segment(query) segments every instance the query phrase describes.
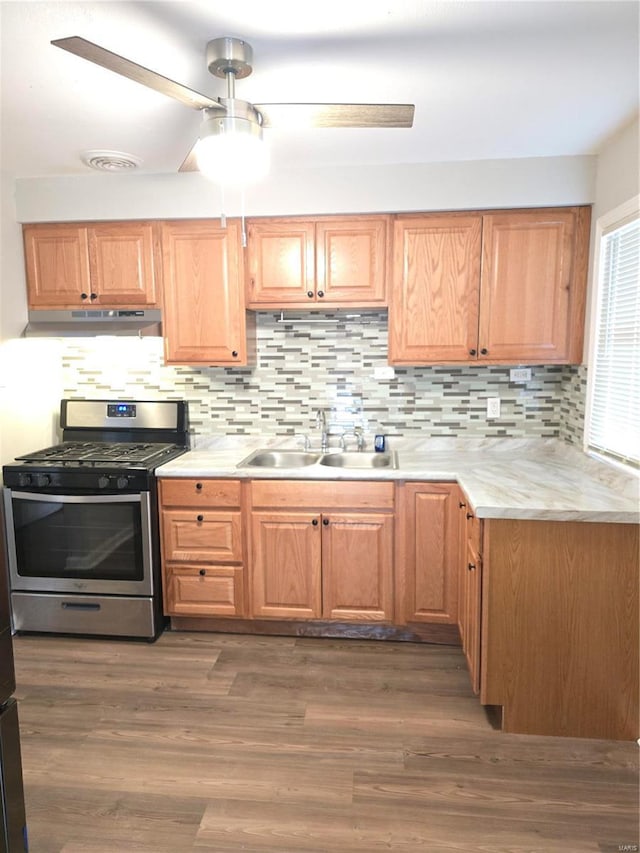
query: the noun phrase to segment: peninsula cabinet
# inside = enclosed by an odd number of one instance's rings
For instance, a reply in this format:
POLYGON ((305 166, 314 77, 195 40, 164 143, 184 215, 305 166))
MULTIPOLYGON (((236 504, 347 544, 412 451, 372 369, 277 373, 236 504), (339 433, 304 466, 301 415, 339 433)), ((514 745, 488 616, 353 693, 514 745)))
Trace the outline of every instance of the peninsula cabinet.
POLYGON ((270 218, 249 220, 247 230, 247 306, 256 309, 275 308, 386 307, 386 283, 391 219, 388 215, 343 217, 305 218, 270 218))
POLYGON ((132 221, 126 222, 30 224, 23 226, 28 298, 29 307, 33 309, 130 308, 158 307, 159 303, 159 258, 158 225, 151 222, 132 221))
MULTIPOLYGON (((631 524, 485 519, 482 535, 481 618, 479 627, 480 701, 486 705, 502 706, 502 727, 507 732, 627 740, 636 740, 639 735, 638 683, 639 663, 639 527, 631 524)), ((468 631, 477 630, 470 621, 468 631)))
POLYGON ((456 483, 424 483, 417 482, 399 484, 397 509, 398 531, 396 554, 396 600, 398 607, 398 623, 405 624, 414 622, 447 624, 456 627, 458 620, 459 513, 460 491, 456 483))
POLYGON ((247 365, 253 357, 254 325, 245 313, 243 283, 243 265, 240 223, 236 220, 228 220, 225 228, 213 220, 183 220, 161 222, 163 285, 163 317, 165 360, 167 364, 238 366, 247 365))
POLYGON ((590 218, 590 207, 438 214, 403 215, 395 217, 392 283, 389 324, 389 361, 393 364, 473 363, 500 364, 580 363, 582 351, 590 218))
POLYGON ((241 508, 241 483, 233 480, 165 478, 159 480, 164 613, 170 616, 241 616, 245 614, 244 550, 241 508))
POLYGON ((349 482, 329 483, 302 481, 252 481, 251 486, 251 557, 250 562, 252 614, 254 618, 305 619, 326 619, 350 622, 393 622, 393 531, 394 483, 349 482))

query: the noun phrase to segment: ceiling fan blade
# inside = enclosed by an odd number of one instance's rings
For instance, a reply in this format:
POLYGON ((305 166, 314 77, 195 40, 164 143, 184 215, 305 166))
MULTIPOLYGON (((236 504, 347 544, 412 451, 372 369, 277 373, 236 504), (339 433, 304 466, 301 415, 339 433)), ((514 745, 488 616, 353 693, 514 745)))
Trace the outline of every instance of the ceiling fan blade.
POLYGON ((51 45, 58 47, 159 92, 195 109, 216 108, 225 111, 220 103, 185 86, 80 37, 75 36, 51 41, 51 45))
POLYGON ((197 144, 199 140, 196 141, 187 155, 179 168, 178 172, 188 172, 199 171, 195 153, 197 144))
POLYGON ((414 105, 407 104, 258 104, 254 105, 261 115, 263 127, 291 128, 354 127, 366 128, 381 127, 412 127, 414 114, 414 105))

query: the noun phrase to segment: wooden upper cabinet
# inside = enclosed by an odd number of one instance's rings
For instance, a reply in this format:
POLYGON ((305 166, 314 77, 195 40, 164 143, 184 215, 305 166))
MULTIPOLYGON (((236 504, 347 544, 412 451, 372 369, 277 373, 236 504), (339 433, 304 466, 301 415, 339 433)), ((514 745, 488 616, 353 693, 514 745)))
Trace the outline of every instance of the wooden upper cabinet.
POLYGON ((242 278, 243 268, 240 223, 228 219, 226 228, 220 227, 215 221, 195 220, 162 222, 163 290, 164 309, 163 315, 166 364, 246 365, 248 361, 247 335, 242 278))
POLYGON ((248 241, 247 305, 251 308, 304 308, 326 306, 382 307, 386 305, 386 283, 390 228, 390 216, 345 216, 316 219, 294 218, 268 218, 250 221, 247 228, 248 241))
POLYGON ((516 361, 543 363, 581 361, 582 351, 588 236, 583 230, 589 226, 588 209, 568 209, 517 211, 485 215, 483 219, 483 251, 479 335, 479 355, 481 360, 516 361))
POLYGON ((398 217, 394 225, 393 287, 390 302, 389 329, 389 362, 399 364, 464 361, 475 357, 477 349, 482 218, 478 215, 463 216, 453 214, 413 217, 398 217))
POLYGON ((397 217, 394 229, 393 284, 391 296, 389 330, 389 362, 399 364, 422 364, 468 362, 496 364, 523 363, 537 364, 581 362, 582 350, 590 220, 589 207, 397 217))
POLYGON ((159 296, 157 291, 155 270, 157 246, 156 234, 157 226, 147 222, 93 224, 88 229, 89 261, 92 289, 97 294, 96 305, 102 305, 105 301, 114 306, 146 306, 158 304, 159 296))
POLYGON ((32 224, 23 226, 29 307, 34 309, 61 308, 133 308, 158 306, 157 264, 158 258, 157 226, 153 222, 133 222, 49 224, 32 224))

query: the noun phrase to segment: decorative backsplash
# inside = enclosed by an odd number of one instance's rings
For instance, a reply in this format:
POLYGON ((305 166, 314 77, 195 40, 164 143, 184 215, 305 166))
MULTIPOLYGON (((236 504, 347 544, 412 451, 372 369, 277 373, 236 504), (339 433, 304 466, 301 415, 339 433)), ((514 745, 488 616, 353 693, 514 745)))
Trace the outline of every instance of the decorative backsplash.
POLYGON ((375 378, 376 368, 387 367, 387 312, 370 312, 359 315, 344 313, 286 313, 282 323, 280 314, 261 312, 257 313, 258 363, 252 368, 164 367, 161 338, 66 339, 63 346, 63 373, 64 395, 91 398, 188 399, 191 427, 196 436, 225 433, 290 435, 312 429, 317 408, 326 408, 329 421, 344 429, 355 423, 363 423, 368 432, 395 435, 490 437, 562 437, 573 443, 581 443, 586 369, 560 366, 532 367, 532 379, 525 383, 510 383, 508 367, 481 366, 396 368, 393 379, 375 378), (501 398, 501 418, 492 421, 486 418, 486 398, 501 398))

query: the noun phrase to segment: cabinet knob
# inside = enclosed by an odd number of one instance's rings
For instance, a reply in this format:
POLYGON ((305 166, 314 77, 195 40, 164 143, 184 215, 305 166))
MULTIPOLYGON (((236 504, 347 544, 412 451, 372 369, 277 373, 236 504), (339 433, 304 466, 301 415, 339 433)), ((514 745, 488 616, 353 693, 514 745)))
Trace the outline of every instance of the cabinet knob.
POLYGON ((205 576, 206 574, 206 569, 202 568, 199 571, 199 575, 201 576, 205 576))
POLYGON ((482 355, 487 355, 488 353, 488 349, 486 348, 481 348, 480 353, 482 355))
POLYGON ((96 293, 91 293, 90 295, 90 299, 93 300, 97 299, 98 297, 96 293))
POLYGON ((198 514, 200 515, 197 515, 197 520, 198 522, 202 522, 204 520, 204 516, 202 514, 198 514))
POLYGON ((236 350, 232 351, 232 357, 237 358, 238 356, 238 351, 234 351, 236 350))
POLYGON ((470 563, 468 565, 468 570, 471 571, 476 569, 476 564, 470 563))
POLYGON ((88 294, 86 293, 81 293, 81 298, 82 300, 86 300, 88 298, 88 294))
POLYGON ((201 482, 197 482, 196 485, 196 490, 201 491, 203 487, 203 485, 201 482))
POLYGON ((314 518, 311 523, 312 523, 313 526, 317 526, 318 524, 318 519, 316 519, 314 518))
POLYGON ((459 508, 462 508, 466 507, 466 503, 462 501, 460 501, 459 504, 459 508))
POLYGON ((473 356, 475 356, 477 353, 476 349, 473 349, 473 348, 469 350, 469 354, 473 356))
POLYGON ((330 522, 329 523, 329 519, 325 518, 324 518, 322 522, 324 526, 328 526, 330 522))
POLYGON ((473 513, 467 512, 466 515, 466 517, 468 520, 474 518, 473 513))
POLYGON ((308 298, 313 298, 314 294, 313 291, 309 290, 311 291, 307 291, 307 294, 308 298))
POLYGON ((320 290, 317 294, 319 298, 323 298, 325 294, 324 295, 324 291, 320 290))

